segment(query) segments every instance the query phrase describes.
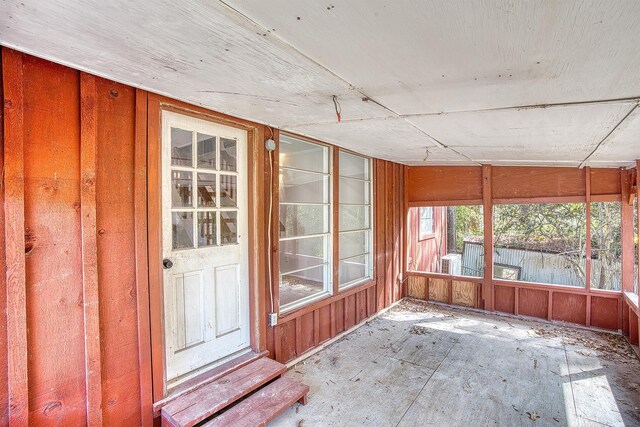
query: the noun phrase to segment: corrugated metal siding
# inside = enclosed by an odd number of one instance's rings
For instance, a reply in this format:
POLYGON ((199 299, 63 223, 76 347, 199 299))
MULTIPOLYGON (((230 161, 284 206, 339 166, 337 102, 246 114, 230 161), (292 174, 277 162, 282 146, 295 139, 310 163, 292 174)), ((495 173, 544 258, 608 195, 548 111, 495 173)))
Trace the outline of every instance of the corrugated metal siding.
MULTIPOLYGON (((554 284, 580 287, 584 287, 584 280, 577 275, 575 270, 567 260, 560 255, 515 249, 498 248, 494 249, 494 263, 521 267, 520 281, 554 284)), ((464 247, 462 261, 463 274, 470 275, 478 275, 477 271, 481 271, 484 260, 483 245, 475 242, 465 242, 464 247)), ((621 290, 621 274, 612 277, 611 289, 621 290)), ((592 262, 592 270, 594 274, 599 269, 600 261, 595 258, 592 262)), ((620 272, 620 265, 618 264, 613 267, 620 272)))

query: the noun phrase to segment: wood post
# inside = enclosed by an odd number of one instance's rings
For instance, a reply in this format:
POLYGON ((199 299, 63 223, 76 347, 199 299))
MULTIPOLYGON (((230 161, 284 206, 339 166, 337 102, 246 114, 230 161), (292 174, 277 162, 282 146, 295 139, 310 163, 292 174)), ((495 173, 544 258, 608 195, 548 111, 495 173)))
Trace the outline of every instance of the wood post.
POLYGON ((331 206, 332 210, 332 232, 333 238, 332 247, 333 265, 332 272, 333 284, 332 295, 337 295, 339 291, 339 237, 340 233, 339 226, 339 212, 340 208, 339 187, 339 151, 337 147, 332 147, 332 163, 330 171, 333 179, 331 183, 332 187, 332 202, 331 206))
MULTIPOLYGON (((636 214, 640 222, 640 184, 640 160, 636 160, 636 180, 635 184, 636 192, 636 200, 637 210, 636 214)), ((638 283, 640 287, 640 267, 638 270, 638 283)), ((640 261, 640 243, 638 246, 638 252, 637 256, 640 261)), ((640 239, 640 225, 637 233, 636 238, 640 239)))
POLYGON ((135 166, 134 189, 135 242, 136 272, 136 295, 138 328, 139 366, 141 414, 141 424, 145 427, 150 427, 153 423, 153 399, 151 363, 151 346, 149 304, 149 291, 147 229, 147 92, 138 88, 136 92, 135 119, 135 133, 134 162, 135 166))
POLYGON ((492 186, 492 169, 491 165, 482 165, 482 183, 483 205, 484 235, 484 279, 482 295, 484 302, 484 309, 491 311, 495 310, 494 309, 493 268, 493 255, 494 251, 493 232, 493 223, 492 219, 493 213, 492 186))
POLYGON ((585 250, 586 254, 585 273, 585 287, 587 291, 586 312, 586 326, 591 326, 591 296, 589 291, 591 290, 591 268, 592 264, 591 237, 591 168, 587 165, 585 168, 585 191, 586 213, 586 237, 585 250))
POLYGON ((622 250, 622 261, 621 265, 622 279, 622 291, 633 291, 634 279, 634 242, 633 207, 633 203, 630 203, 630 189, 631 191, 630 172, 620 167, 621 203, 621 228, 622 250))

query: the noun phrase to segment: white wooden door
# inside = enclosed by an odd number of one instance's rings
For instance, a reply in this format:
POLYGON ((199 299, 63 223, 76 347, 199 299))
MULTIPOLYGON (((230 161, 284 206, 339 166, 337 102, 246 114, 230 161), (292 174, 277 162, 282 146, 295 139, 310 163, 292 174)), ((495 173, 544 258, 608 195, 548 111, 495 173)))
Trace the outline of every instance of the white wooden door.
POLYGON ((249 346, 249 325, 247 185, 247 132, 242 130, 163 110, 162 118, 162 198, 164 329, 167 387, 207 369, 229 355, 240 352, 249 346))

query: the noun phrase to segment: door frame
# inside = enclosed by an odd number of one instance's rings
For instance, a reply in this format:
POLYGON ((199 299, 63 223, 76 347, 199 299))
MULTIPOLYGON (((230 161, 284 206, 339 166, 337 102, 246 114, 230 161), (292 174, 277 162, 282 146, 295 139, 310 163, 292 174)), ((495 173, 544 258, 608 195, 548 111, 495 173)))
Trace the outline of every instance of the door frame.
MULTIPOLYGON (((247 131, 247 150, 248 216, 249 323, 250 347, 255 353, 266 350, 266 250, 265 193, 266 186, 265 171, 265 127, 260 125, 162 96, 138 90, 140 98, 146 98, 146 109, 142 99, 137 101, 136 116, 136 144, 143 144, 146 152, 143 157, 141 147, 136 148, 135 170, 136 197, 140 197, 144 186, 146 202, 146 216, 136 212, 136 223, 146 220, 146 226, 136 224, 136 239, 146 238, 146 254, 137 252, 136 261, 138 268, 138 304, 140 375, 141 398, 143 411, 166 397, 163 312, 162 229, 161 187, 162 183, 162 133, 161 114, 165 110, 241 129, 247 131), (148 276, 145 284, 141 265, 146 265, 148 276), (148 328, 143 324, 148 313, 148 328), (146 126, 146 133, 141 129, 146 126)), ((137 247, 145 246, 142 241, 137 247)))

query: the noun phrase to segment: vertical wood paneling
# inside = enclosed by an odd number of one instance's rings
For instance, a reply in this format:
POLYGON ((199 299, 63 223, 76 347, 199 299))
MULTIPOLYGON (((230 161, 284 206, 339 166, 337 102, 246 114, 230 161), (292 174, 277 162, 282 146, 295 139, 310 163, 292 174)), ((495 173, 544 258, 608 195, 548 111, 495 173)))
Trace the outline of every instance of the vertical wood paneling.
POLYGON ((592 297, 591 301, 592 305, 591 314, 591 325, 595 327, 613 330, 622 329, 622 319, 619 319, 618 313, 622 314, 622 303, 621 299, 609 298, 592 297))
MULTIPOLYGON (((0 425, 9 425, 8 406, 8 398, 7 357, 7 325, 5 319, 7 319, 6 267, 6 263, 5 219, 5 200, 4 195, 5 187, 5 183, 2 177, 0 177, 0 208, 0 242, 0 290, 0 331, 0 425)), ((0 106, 0 168, 4 168, 4 108, 0 106)), ((2 49, 0 49, 0 100, 4 101, 3 77, 2 68, 2 49)))
POLYGON ((250 258, 254 261, 249 263, 249 280, 256 285, 250 287, 250 320, 251 329, 250 336, 252 348, 260 352, 265 350, 267 346, 267 325, 264 320, 271 310, 271 302, 267 269, 267 255, 270 250, 267 246, 267 237, 268 193, 268 177, 265 173, 265 142, 272 134, 266 135, 264 126, 248 129, 248 182, 250 194, 249 199, 249 213, 248 211, 250 258))
MULTIPOLYGON (((636 162, 636 199, 637 201, 636 212, 640 222, 640 158, 636 162)), ((638 244, 636 257, 637 256, 640 261, 640 244, 638 244)), ((640 267, 637 272, 638 278, 638 283, 640 287, 640 267)), ((638 234, 636 237, 640 242, 640 225, 638 229, 638 234)))
MULTIPOLYGON (((5 374, 0 366, 0 402, 9 413, 0 412, 0 425, 10 416, 12 424, 115 425, 152 425, 152 402, 164 397, 163 373, 163 357, 161 321, 161 261, 148 255, 159 251, 160 209, 159 187, 160 109, 165 98, 2 48, 3 134, 0 156, 6 172, 0 192, 0 222, 4 228, 3 237, 16 244, 0 249, 0 260, 6 263, 6 293, 0 297, 1 307, 7 307, 7 353, 0 353, 0 365, 9 367, 5 374), (25 257, 25 229, 29 237, 29 252, 25 257), (6 395, 11 402, 1 402, 6 395)), ((265 314, 271 308, 266 285, 253 288, 252 344, 269 348, 279 361, 289 361, 355 325, 402 297, 405 186, 405 167, 380 160, 374 160, 374 282, 361 289, 352 289, 275 328, 267 328, 265 314)), ((250 277, 262 285, 267 274, 266 228, 264 224, 268 197, 268 165, 262 143, 267 136, 258 125, 251 136, 253 155, 249 161, 255 217, 250 239, 256 243, 252 255, 258 258, 250 277)), ((0 348, 4 342, 4 330, 0 330, 0 348)), ((337 182, 337 150, 334 172, 337 182)), ((279 221, 274 208, 274 226, 279 221)), ((277 197, 277 179, 273 185, 277 197)))
POLYGON ((344 312, 345 306, 345 299, 341 299, 334 303, 335 309, 335 321, 336 333, 342 333, 345 329, 345 316, 344 312))
POLYGON ((366 290, 356 293, 356 324, 359 323, 367 317, 366 308, 366 290))
POLYGON ((298 355, 302 354, 315 346, 315 317, 314 312, 306 314, 300 317, 300 329, 301 333, 299 337, 298 355))
POLYGON ((86 423, 86 397, 82 246, 80 132, 80 76, 78 71, 25 55, 23 63, 24 93, 24 126, 28 133, 24 148, 25 198, 25 226, 34 236, 36 243, 25 261, 27 312, 27 323, 29 338, 29 390, 30 422, 37 425, 50 423, 54 420, 65 425, 80 425, 86 423))
POLYGON ((147 225, 147 92, 137 88, 136 92, 135 107, 134 188, 135 243, 136 277, 137 321, 139 355, 138 353, 140 396, 141 426, 150 427, 153 423, 152 407, 153 397, 151 366, 151 345, 149 309, 147 225))
POLYGON ((389 306, 392 302, 393 270, 393 255, 392 251, 393 245, 393 234, 392 230, 393 220, 393 177, 392 173, 393 169, 393 164, 390 162, 385 162, 385 171, 386 191, 384 192, 386 200, 384 204, 385 216, 385 259, 384 263, 385 267, 385 277, 384 281, 385 291, 385 306, 389 306))
POLYGON ((549 297, 547 291, 522 288, 519 291, 519 302, 518 311, 521 315, 546 319, 548 318, 549 297))
MULTIPOLYGON (((164 397, 164 385, 162 381, 154 380, 164 378, 163 368, 164 364, 164 355, 162 325, 162 291, 161 243, 162 239, 161 232, 161 196, 159 192, 149 190, 147 203, 148 251, 149 255, 148 260, 150 327, 152 348, 151 355, 152 360, 153 396, 154 402, 160 400, 164 397)), ((160 121, 160 102, 158 98, 149 94, 147 104, 147 187, 157 189, 161 188, 161 164, 160 145, 161 131, 159 127, 160 121)))
POLYGON ((80 146, 81 200, 80 204, 82 235, 82 276, 85 352, 85 368, 87 423, 93 426, 102 425, 102 399, 99 294, 98 284, 96 226, 96 177, 97 155, 97 100, 96 77, 85 73, 81 73, 80 82, 80 119, 81 133, 80 146))
POLYGON ((326 341, 336 334, 331 330, 332 318, 332 305, 327 305, 317 310, 317 323, 316 327, 318 335, 318 344, 326 341))
POLYGON ((622 252, 622 291, 633 291, 634 281, 634 235, 633 212, 633 203, 630 203, 630 173, 621 168, 619 171, 620 178, 621 198, 621 230, 622 252))
POLYGON ((553 297, 549 304, 552 308, 552 318, 549 320, 556 320, 579 324, 585 324, 587 312, 587 299, 585 295, 578 295, 560 292, 553 292, 553 297))
MULTIPOLYGON (((586 205, 586 236, 591 236, 591 168, 587 166, 585 169, 585 183, 586 205)), ((585 285, 588 292, 591 288, 591 277, 592 261, 591 238, 587 238, 585 244, 586 248, 585 285)), ((591 296, 587 294, 586 309, 586 325, 591 326, 591 296)))
MULTIPOLYGON (((141 423, 140 404, 140 371, 138 344, 138 295, 136 269, 137 260, 136 251, 140 242, 136 235, 136 215, 140 213, 136 208, 136 192, 140 191, 136 182, 136 124, 136 90, 98 77, 96 81, 97 101, 98 167, 97 176, 97 229, 98 274, 100 285, 100 318, 102 340, 103 420, 105 425, 118 425, 137 424, 141 423)), ((145 302, 149 293, 143 289, 141 297, 145 302)), ((148 316, 148 306, 144 309, 143 318, 148 316)), ((141 267, 146 269, 146 263, 142 260, 141 267)), ((144 229, 145 222, 139 225, 144 229)))
POLYGON ((22 54, 2 48, 3 93, 4 97, 4 175, 3 179, 4 195, 4 235, 7 242, 12 242, 6 249, 6 268, 5 272, 7 315, 7 367, 8 413, 10 424, 17 426, 26 426, 29 422, 27 323, 25 260, 24 193, 24 156, 23 61, 22 54))
POLYGON ((483 308, 491 311, 494 310, 493 272, 493 257, 494 253, 493 230, 493 194, 492 183, 493 181, 491 165, 482 165, 482 184, 483 206, 484 236, 484 258, 485 262, 484 277, 484 282, 482 288, 482 295, 484 302, 483 308))
POLYGON ((517 313, 516 312, 517 303, 516 299, 515 294, 518 290, 511 287, 501 286, 495 286, 494 295, 495 293, 495 310, 498 311, 513 314, 517 313))
POLYGON ((399 186, 397 178, 399 165, 392 162, 391 167, 392 178, 390 216, 391 214, 391 228, 389 231, 392 243, 390 253, 390 261, 392 268, 391 282, 389 283, 390 289, 390 302, 392 303, 397 300, 396 286, 398 274, 398 262, 397 255, 400 249, 398 239, 400 231, 398 228, 398 199, 399 186))

